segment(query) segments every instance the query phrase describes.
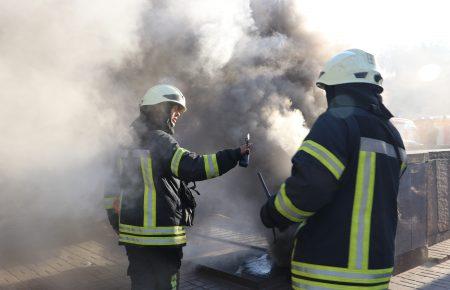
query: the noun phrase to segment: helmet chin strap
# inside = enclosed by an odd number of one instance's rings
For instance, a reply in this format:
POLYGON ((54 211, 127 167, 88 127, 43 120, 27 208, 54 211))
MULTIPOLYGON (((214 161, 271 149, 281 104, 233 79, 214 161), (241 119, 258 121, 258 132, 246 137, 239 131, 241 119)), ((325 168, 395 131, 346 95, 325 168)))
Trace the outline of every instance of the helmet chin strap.
POLYGON ((171 133, 174 134, 174 130, 175 124, 172 122, 170 116, 166 121, 167 126, 171 133))

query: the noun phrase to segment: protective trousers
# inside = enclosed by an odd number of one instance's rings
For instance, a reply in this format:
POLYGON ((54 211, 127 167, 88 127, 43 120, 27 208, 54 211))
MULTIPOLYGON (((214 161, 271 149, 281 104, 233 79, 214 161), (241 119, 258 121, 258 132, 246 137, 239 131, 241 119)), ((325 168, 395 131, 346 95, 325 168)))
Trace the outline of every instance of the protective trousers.
POLYGON ((127 273, 131 280, 131 290, 174 290, 178 289, 179 279, 179 271, 181 264, 181 260, 183 255, 182 248, 174 247, 148 247, 126 246, 126 250, 129 262, 129 265, 127 273))

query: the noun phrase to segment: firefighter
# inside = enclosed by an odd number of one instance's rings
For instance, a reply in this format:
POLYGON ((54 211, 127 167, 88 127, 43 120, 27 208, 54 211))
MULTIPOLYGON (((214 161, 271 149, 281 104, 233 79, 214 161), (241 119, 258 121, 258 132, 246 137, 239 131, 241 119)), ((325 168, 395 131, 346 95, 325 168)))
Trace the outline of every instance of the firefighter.
POLYGON ((351 49, 338 54, 326 63, 317 81, 317 86, 326 92, 328 108, 318 119, 292 159, 293 164, 291 174, 280 187, 279 192, 261 208, 261 220, 266 227, 284 229, 293 224, 297 226, 291 264, 291 280, 293 289, 388 289, 394 262, 394 243, 397 221, 397 197, 400 177, 406 167, 406 156, 402 139, 389 120, 393 116, 382 103, 382 78, 376 67, 373 55, 357 49, 351 49))
POLYGON ((182 148, 173 137, 174 127, 179 117, 186 109, 185 97, 178 88, 168 85, 158 85, 149 89, 140 102, 140 115, 132 125, 134 140, 131 147, 121 153, 113 182, 108 186, 105 196, 105 203, 111 223, 119 235, 119 244, 125 246, 129 262, 128 273, 131 279, 132 289, 154 289, 159 290, 178 289, 179 273, 182 256, 182 247, 186 245, 186 237, 185 226, 191 226, 195 207, 196 206, 192 188, 188 183, 218 177, 236 166, 242 156, 249 153, 251 145, 243 145, 236 149, 228 149, 207 155, 199 155, 182 148))

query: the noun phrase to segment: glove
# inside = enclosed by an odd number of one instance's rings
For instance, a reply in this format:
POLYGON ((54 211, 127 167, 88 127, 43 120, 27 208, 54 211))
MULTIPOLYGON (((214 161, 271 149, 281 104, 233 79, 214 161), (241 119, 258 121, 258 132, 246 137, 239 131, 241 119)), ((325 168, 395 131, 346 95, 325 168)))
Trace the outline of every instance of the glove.
POLYGON ((261 208, 260 212, 260 216, 261 220, 265 227, 270 228, 274 228, 275 226, 275 224, 270 215, 268 208, 268 203, 267 203, 261 208))

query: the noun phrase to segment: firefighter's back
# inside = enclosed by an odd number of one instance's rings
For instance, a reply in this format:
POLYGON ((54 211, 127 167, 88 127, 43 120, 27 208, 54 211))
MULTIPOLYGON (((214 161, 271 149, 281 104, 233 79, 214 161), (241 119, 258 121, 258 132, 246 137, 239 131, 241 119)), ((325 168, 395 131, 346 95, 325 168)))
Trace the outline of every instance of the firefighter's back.
POLYGON ((402 140, 395 128, 386 120, 381 118, 369 111, 354 107, 329 108, 326 113, 333 117, 328 119, 341 124, 329 124, 338 128, 335 136, 321 136, 325 139, 345 135, 346 153, 347 158, 345 169, 339 181, 339 186, 333 200, 310 217, 298 235, 298 240, 293 258, 293 272, 304 283, 314 286, 330 287, 327 282, 348 287, 383 289, 387 284, 392 271, 394 255, 394 244, 397 220, 397 197, 399 185, 399 177, 406 161, 406 156, 402 140))

